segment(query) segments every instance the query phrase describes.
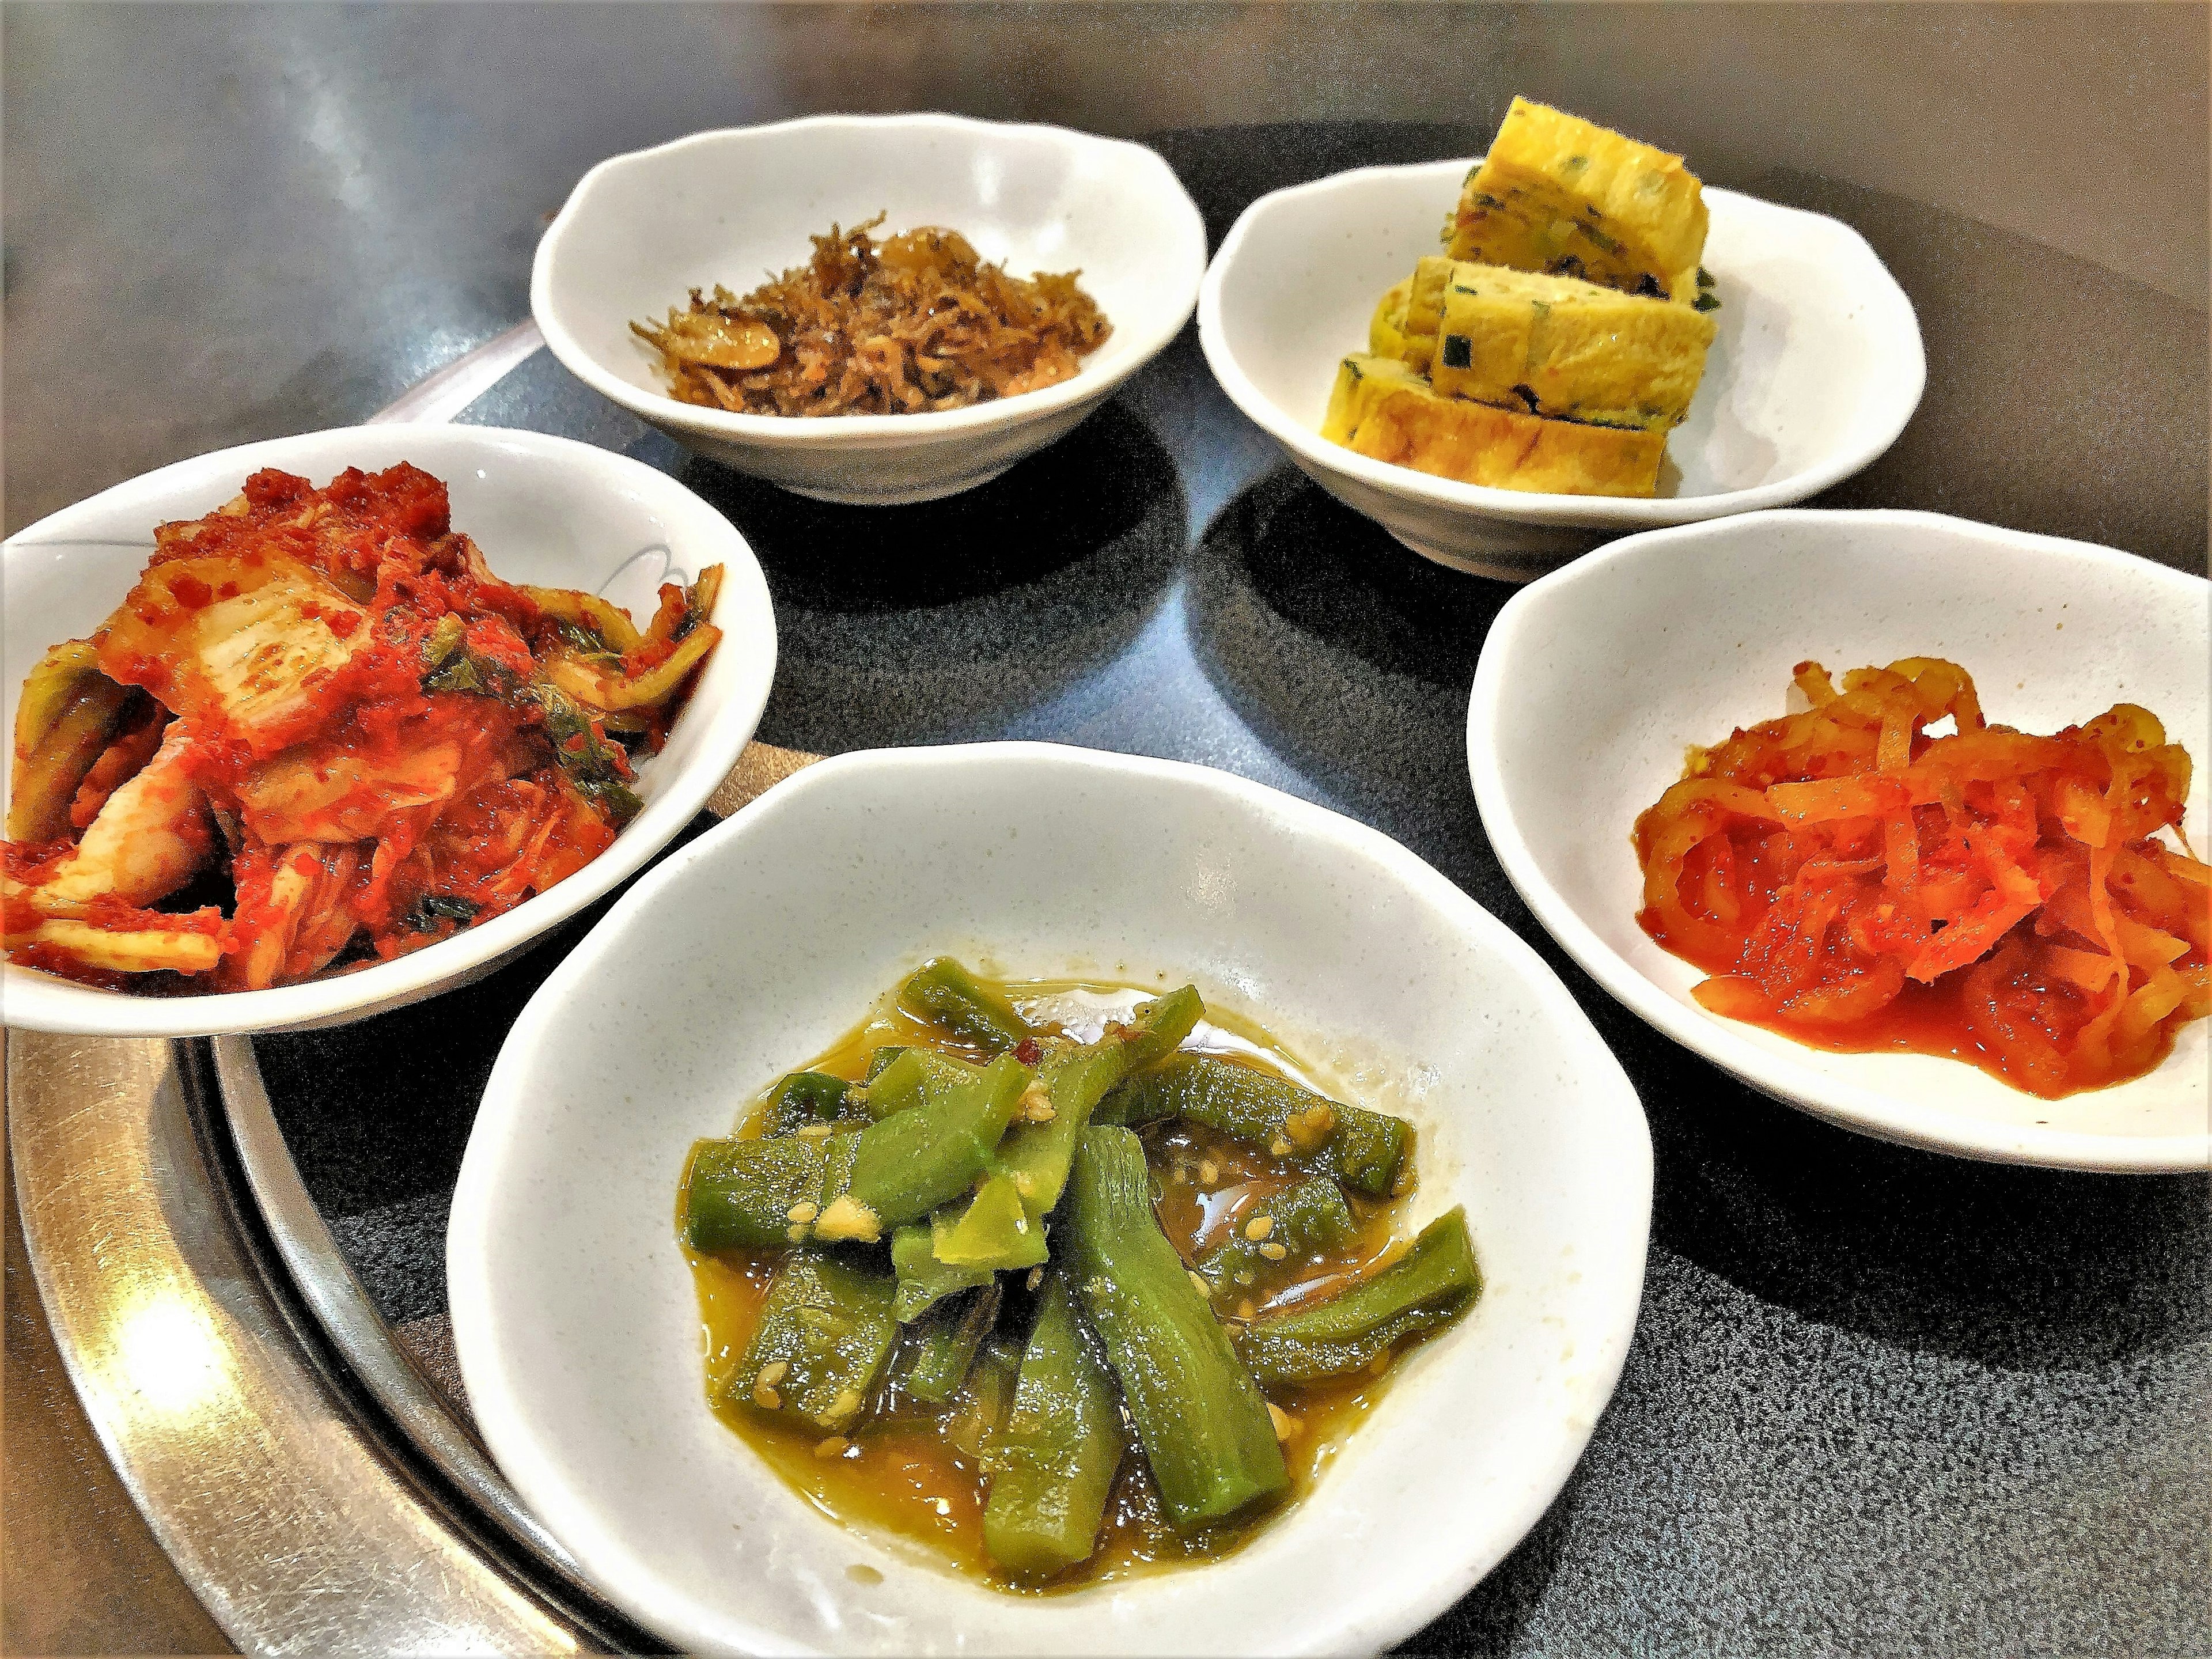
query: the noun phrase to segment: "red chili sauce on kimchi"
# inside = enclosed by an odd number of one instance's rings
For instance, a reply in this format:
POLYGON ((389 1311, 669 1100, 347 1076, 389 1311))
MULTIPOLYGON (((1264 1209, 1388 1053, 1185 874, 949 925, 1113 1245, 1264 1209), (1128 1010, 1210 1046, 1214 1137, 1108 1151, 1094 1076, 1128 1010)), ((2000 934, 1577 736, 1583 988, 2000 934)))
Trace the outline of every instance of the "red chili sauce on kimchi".
POLYGON ((162 525, 142 579, 93 637, 54 647, 27 680, 16 723, 2 910, 9 958, 88 982, 149 990, 262 988, 409 952, 497 915, 568 877, 605 850, 636 809, 635 762, 658 750, 720 633, 709 621, 722 570, 711 568, 689 589, 668 584, 646 629, 593 594, 513 584, 495 575, 475 542, 453 529, 445 484, 404 463, 375 475, 349 469, 323 487, 272 469, 252 476, 239 497, 204 518, 162 525))

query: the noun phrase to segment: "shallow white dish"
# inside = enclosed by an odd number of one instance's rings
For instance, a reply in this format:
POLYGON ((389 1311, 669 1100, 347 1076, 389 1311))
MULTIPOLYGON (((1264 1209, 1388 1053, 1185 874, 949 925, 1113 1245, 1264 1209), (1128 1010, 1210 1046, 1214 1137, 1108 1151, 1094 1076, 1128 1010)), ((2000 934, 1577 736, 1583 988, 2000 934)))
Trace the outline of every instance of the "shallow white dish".
POLYGON ((1917 407, 1926 380, 1921 337, 1911 304, 1864 239, 1836 220, 1711 187, 1704 191, 1711 222, 1703 262, 1717 280, 1718 333, 1687 420, 1670 434, 1656 499, 1522 493, 1462 483, 1366 458, 1321 438, 1318 430, 1339 361, 1366 348, 1370 318, 1381 295, 1438 247, 1438 234, 1474 162, 1456 161, 1355 170, 1263 196, 1240 216, 1208 269, 1198 307, 1200 338, 1212 369, 1231 399, 1324 489, 1431 559, 1485 574, 1520 580, 1540 574, 1613 535, 1795 503, 1862 469, 1891 446, 1917 407))
POLYGON ((2039 1100, 1960 1061, 1912 1054, 1830 1054, 1705 1012, 1690 996, 1702 974, 1652 942, 1636 922, 1642 883, 1629 836, 1635 817, 1680 775, 1685 747, 1783 714, 1794 664, 1810 657, 1835 672, 1914 654, 1948 657, 1973 674, 1989 720, 2029 732, 2052 732, 2130 700, 2150 708, 2198 763, 2186 821, 2202 845, 2212 749, 2212 588, 2203 580, 2116 550, 1916 512, 1771 513, 1629 538, 1514 595, 1494 622, 1477 667, 1468 726, 1471 775, 1485 829, 1507 873, 1547 930, 1607 990, 1656 1029, 1776 1098, 1869 1135, 1966 1157, 2084 1170, 2171 1171, 2212 1165, 2212 1049, 2205 1021, 2186 1027, 2167 1061, 2142 1079, 2056 1101, 2039 1100))
MULTIPOLYGON (((577 873, 496 919, 393 961, 295 986, 252 992, 150 998, 102 990, 7 963, 0 981, 0 1011, 10 1026, 106 1036, 167 1036, 288 1029, 341 1023, 404 1005, 484 974, 635 872, 697 813, 754 732, 773 678, 776 640, 769 598, 757 561, 730 522, 672 477, 605 449, 544 434, 465 426, 379 424, 269 441, 193 458, 118 485, 31 526, 5 544, 4 644, 0 647, 5 731, 11 731, 25 674, 53 642, 89 635, 124 599, 149 557, 157 524, 204 514, 236 495, 247 476, 267 466, 301 474, 319 485, 350 465, 374 471, 406 459, 449 484, 453 527, 475 538, 496 574, 512 580, 602 592, 642 623, 653 614, 658 583, 720 562, 728 572, 712 619, 725 631, 664 751, 640 769, 644 808, 603 854, 577 873)), ((0 741, 0 767, 13 766, 12 744, 0 741)))
POLYGON ((1191 314, 1206 255, 1201 216, 1166 162, 1146 147, 1054 127, 915 115, 819 117, 702 133, 599 163, 578 185, 537 249, 532 282, 532 310, 555 356, 585 383, 704 456, 811 496, 864 505, 925 501, 976 487, 1066 433, 1173 338, 1191 314), (918 415, 792 418, 735 413, 681 403, 665 393, 653 349, 629 331, 631 320, 660 319, 695 287, 748 292, 769 274, 806 263, 812 235, 866 221, 880 210, 890 214, 879 236, 933 223, 962 232, 982 256, 1018 275, 1076 270, 1113 330, 1073 379, 1038 392, 953 410, 918 415))
POLYGON ((1639 1299, 1650 1205, 1651 1150, 1640 1106, 1614 1059, 1535 952, 1438 874, 1386 837, 1328 811, 1211 769, 1046 744, 1001 744, 854 753, 811 767, 669 859, 639 884, 548 980, 506 1039, 472 1133, 453 1206, 447 1252, 455 1344, 488 1445, 521 1496, 617 1606, 684 1650, 714 1652, 1288 1653, 1372 1651, 1418 1628, 1479 1580, 1540 1515, 1565 1480, 1619 1376, 1639 1299), (898 974, 947 951, 1012 975, 1197 984, 1212 1004, 1262 1018, 1336 1087, 1412 1117, 1421 1130, 1418 1220, 1464 1202, 1488 1285, 1473 1314, 1422 1348, 1303 1504, 1228 1560, 1046 1599, 1008 1597, 817 1513, 708 1412, 697 1304, 672 1222, 676 1183, 694 1138, 728 1133, 753 1091, 842 1034, 898 974))

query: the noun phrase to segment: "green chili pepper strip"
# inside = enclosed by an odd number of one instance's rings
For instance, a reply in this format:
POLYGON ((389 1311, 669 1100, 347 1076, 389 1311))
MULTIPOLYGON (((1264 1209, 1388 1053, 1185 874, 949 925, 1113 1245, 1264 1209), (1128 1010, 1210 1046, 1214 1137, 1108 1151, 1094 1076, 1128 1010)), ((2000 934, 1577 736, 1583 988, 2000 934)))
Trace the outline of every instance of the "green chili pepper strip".
POLYGON ((1185 1531, 1223 1518, 1283 1492, 1288 1479, 1266 1403, 1155 1218, 1142 1144, 1127 1129, 1092 1127, 1080 1137, 1059 1232, 1066 1267, 1105 1349, 1172 1524, 1185 1531))
POLYGON ((1094 1121, 1134 1127, 1173 1116, 1200 1123, 1375 1197, 1390 1194, 1413 1142, 1413 1128, 1402 1120, 1334 1101, 1257 1069, 1219 1055, 1178 1053, 1124 1082, 1101 1104, 1094 1121))
POLYGON ((897 998, 900 1007, 996 1054, 1036 1034, 1002 995, 981 985, 959 962, 949 957, 939 957, 926 963, 902 985, 897 998))
POLYGON ((918 1222, 899 1227, 892 1237, 891 1258, 897 1281, 896 1315, 902 1323, 913 1323, 942 1299, 992 1283, 994 1273, 988 1267, 955 1267, 939 1261, 932 1250, 933 1227, 918 1222))
POLYGON ((833 1121, 842 1115, 850 1085, 843 1079, 817 1072, 797 1072, 781 1078, 771 1089, 763 1113, 763 1133, 769 1136, 788 1134, 810 1123, 833 1121))
POLYGON ((757 1411, 799 1418, 825 1431, 844 1431, 856 1422, 871 1399, 891 1352, 896 1333, 893 1279, 816 1252, 801 1250, 787 1258, 771 1286, 756 1333, 726 1389, 731 1401, 757 1411))
POLYGON ((1029 1213, 1012 1177, 995 1175, 985 1182, 964 1210, 954 1216, 950 1206, 932 1217, 933 1251, 938 1261, 952 1267, 992 1270, 1018 1270, 1043 1265, 1048 1255, 1044 1223, 1029 1213))
POLYGON ((850 1178, 841 1194, 825 1204, 813 1230, 819 1238, 872 1240, 963 1194, 985 1170, 1032 1075, 1028 1069, 1008 1055, 1002 1055, 967 1081, 875 1122, 860 1133, 850 1178))
POLYGON ((1100 1100, 1133 1068, 1170 1052, 1188 1036, 1204 1011, 1195 987, 1187 987, 1138 1006, 1127 1024, 1109 1028, 1108 1036, 1097 1044, 1075 1048, 1055 1046, 1046 1054, 1037 1073, 1054 1115, 1045 1122, 1017 1124, 1000 1148, 994 1167, 1012 1176, 1031 1216, 1048 1214, 1060 1200, 1080 1131, 1088 1125, 1100 1100))
POLYGON ((933 1316, 915 1328, 909 1342, 912 1354, 900 1384, 905 1392, 931 1404, 944 1404, 957 1394, 966 1381, 981 1346, 994 1328, 1002 1298, 999 1286, 993 1282, 957 1304, 940 1308, 933 1316))
POLYGON ((1479 1297, 1482 1283, 1462 1208, 1455 1208, 1427 1225, 1401 1260, 1325 1302, 1251 1322, 1238 1342, 1239 1352, 1262 1384, 1304 1383, 1357 1371, 1406 1338, 1448 1324, 1461 1316, 1479 1297))
POLYGON ((1008 1177, 1030 1217, 1042 1218, 1056 1206, 1065 1187, 1079 1135, 1090 1121, 1093 1109, 1125 1073, 1121 1045, 1109 1042, 1088 1048, 1050 1049, 1039 1065, 1037 1079, 1054 1115, 1046 1121, 1017 1123, 1009 1132, 994 1160, 994 1168, 1008 1177))
POLYGON ((1316 1176, 1254 1206, 1230 1237, 1199 1257, 1193 1267, 1220 1294, 1253 1283, 1258 1276, 1285 1261, 1336 1245, 1352 1235, 1356 1221, 1334 1181, 1316 1176), (1263 1224, 1260 1238, 1249 1236, 1255 1224, 1263 1224))
POLYGON ((879 1120, 930 1099, 938 1099, 980 1076, 983 1068, 925 1048, 900 1048, 867 1082, 860 1102, 870 1118, 879 1120))
POLYGON ((684 1230, 691 1247, 706 1251, 767 1248, 791 1243, 793 1209, 810 1205, 819 1213, 825 1152, 822 1144, 804 1139, 780 1137, 757 1139, 707 1139, 696 1143, 690 1156, 684 1182, 684 1230))
POLYGON ((965 1067, 949 1085, 924 1091, 917 1103, 856 1133, 842 1132, 817 1139, 796 1134, 749 1140, 702 1140, 694 1150, 685 1183, 686 1231, 693 1247, 707 1250, 766 1247, 816 1238, 827 1242, 872 1242, 965 1192, 983 1174, 1031 1077, 1027 1069, 1005 1055, 988 1067, 965 1067))
POLYGON ((1001 1569, 1027 1577, 1048 1577, 1086 1559, 1094 1553, 1103 1513, 1125 1448, 1115 1384, 1095 1335, 1088 1329, 1064 1276, 1053 1275, 1023 1358, 1009 1416, 988 1456, 992 1473, 983 1520, 986 1551, 1001 1569))
POLYGON ((1164 1059, 1187 1040, 1206 1011, 1196 986, 1186 986, 1139 1006, 1118 1033, 1125 1052, 1127 1070, 1133 1073, 1164 1059))

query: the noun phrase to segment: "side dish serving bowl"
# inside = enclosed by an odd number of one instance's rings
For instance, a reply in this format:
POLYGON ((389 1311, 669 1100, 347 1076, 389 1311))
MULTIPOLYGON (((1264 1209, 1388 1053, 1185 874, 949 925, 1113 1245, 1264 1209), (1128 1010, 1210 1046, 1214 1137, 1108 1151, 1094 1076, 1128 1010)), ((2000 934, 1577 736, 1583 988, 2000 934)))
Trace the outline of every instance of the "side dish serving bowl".
POLYGON ((157 524, 203 515, 235 496, 251 473, 273 466, 322 483, 350 465, 374 471, 407 460, 448 483, 453 526, 477 540, 495 573, 510 580, 597 591, 646 623, 662 580, 689 580, 718 562, 727 572, 712 619, 725 632, 661 752, 640 768, 643 810, 596 860, 506 914, 398 959, 295 985, 252 992, 152 997, 100 989, 8 963, 0 983, 0 1011, 10 1026, 103 1036, 169 1036, 337 1024, 409 1003, 486 972, 635 872, 694 817, 736 761, 757 725, 773 678, 776 642, 770 600, 757 561, 731 523, 670 477, 604 449, 545 434, 462 426, 379 424, 264 441, 193 458, 118 485, 31 526, 5 544, 5 617, 0 661, 5 729, 11 732, 25 675, 52 644, 90 635, 125 598, 152 553, 157 524))
POLYGON ((1167 163, 1145 146, 1051 127, 916 114, 819 117, 703 133, 601 162, 581 179, 539 245, 532 270, 532 309, 554 354, 591 387, 710 459, 811 496, 863 505, 925 501, 974 488, 1064 434, 1175 337, 1191 314, 1206 257, 1202 219, 1167 163), (957 410, 916 415, 783 417, 710 410, 670 397, 658 372, 659 354, 630 331, 632 320, 660 320, 696 288, 746 293, 769 276, 808 261, 811 236, 865 222, 887 211, 881 235, 933 224, 961 232, 984 258, 1019 276, 1077 270, 1113 331, 1072 379, 1039 391, 957 410))
POLYGON ((2136 1081, 2045 1101, 1959 1060, 1911 1054, 1831 1054, 1705 1012, 1691 997, 1701 971, 1655 944, 1638 925, 1642 880, 1630 836, 1635 818, 1681 775, 1686 748, 1783 714, 1794 665, 1809 657, 1835 673, 1917 654, 1950 658, 1973 676, 1989 721, 2043 734, 2085 722, 2122 700, 2149 708, 2197 765, 2185 825, 2203 848, 2212 737, 2212 590, 2201 580, 2117 550, 1914 512, 1799 512, 1760 514, 1628 538, 1515 595, 1495 621, 1475 673, 1468 731, 1471 775, 1486 830, 1509 876, 1544 927, 1609 992, 1656 1029, 1776 1098, 1860 1133, 1982 1159, 2087 1170, 2180 1171, 2212 1165, 2212 1049, 2205 1021, 2185 1026, 2166 1061, 2136 1081))
POLYGON ((1211 368, 1230 398, 1324 489, 1425 556, 1481 574, 1527 580, 1620 534, 1796 503, 1864 467, 1893 443, 1917 405, 1926 379, 1921 337, 1911 304, 1864 239, 1836 220, 1709 186, 1703 193, 1711 220, 1703 262, 1716 280, 1717 335, 1688 418, 1670 434, 1656 499, 1523 493, 1459 483, 1368 458, 1322 438, 1318 430, 1340 360, 1367 348, 1369 319, 1381 295, 1438 247, 1438 233, 1474 161, 1360 168, 1261 197, 1237 221, 1208 269, 1198 306, 1200 338, 1211 368))
POLYGON ((1481 1578, 1545 1510, 1565 1480, 1619 1377, 1639 1300, 1650 1202, 1651 1151, 1640 1106, 1616 1061, 1535 952, 1437 872, 1384 836, 1322 809, 1204 768, 1030 743, 856 753, 817 764, 673 855, 630 891, 539 990, 503 1045, 464 1160, 447 1237, 455 1342, 469 1395, 489 1447, 520 1494, 614 1603, 683 1650, 714 1652, 1334 1653, 1376 1650, 1415 1631, 1481 1578), (1227 1558, 1046 1597, 1007 1595, 815 1511, 711 1413, 703 1383, 701 1315, 673 1221, 676 1191, 693 1139, 729 1133, 757 1091, 838 1036, 896 975, 948 951, 994 974, 1198 987, 1212 1006, 1261 1018, 1348 1096, 1412 1117, 1420 1133, 1415 1224, 1463 1203, 1487 1286, 1467 1318, 1417 1350, 1303 1502, 1227 1558))

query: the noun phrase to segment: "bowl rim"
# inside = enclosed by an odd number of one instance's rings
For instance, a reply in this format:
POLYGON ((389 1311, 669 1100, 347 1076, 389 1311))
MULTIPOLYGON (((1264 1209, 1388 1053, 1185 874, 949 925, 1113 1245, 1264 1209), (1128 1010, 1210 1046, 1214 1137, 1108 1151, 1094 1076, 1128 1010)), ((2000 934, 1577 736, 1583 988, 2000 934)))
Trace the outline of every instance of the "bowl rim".
MULTIPOLYGON (((1204 218, 1170 165, 1151 146, 1046 123, 994 121, 938 111, 891 114, 829 113, 700 131, 599 161, 580 179, 540 240, 533 256, 530 287, 531 310, 552 353, 572 374, 616 404, 647 420, 762 448, 825 450, 907 447, 1014 427, 1103 398, 1164 349, 1188 323, 1196 306, 1207 258, 1204 218), (1073 151, 1092 149, 1122 153, 1152 179, 1155 201, 1167 217, 1180 222, 1182 238, 1161 237, 1160 288, 1182 290, 1182 301, 1118 355, 1115 364, 1094 373, 1088 368, 1054 386, 957 410, 909 415, 857 415, 817 419, 739 413, 687 404, 619 377, 587 349, 564 320, 553 294, 556 267, 604 182, 619 172, 647 169, 685 150, 744 144, 771 134, 833 130, 896 131, 902 129, 945 131, 981 137, 994 136, 1073 151)), ((1128 325, 1109 318, 1117 333, 1128 325)))
MULTIPOLYGON (((1278 789, 1211 767, 1044 741, 1017 740, 854 750, 810 765, 649 870, 538 988, 507 1035, 486 1085, 455 1188, 446 1235, 449 1303, 458 1363, 489 1448, 525 1503, 582 1563, 586 1576, 630 1616, 682 1643, 713 1648, 735 1638, 754 1651, 785 1650, 786 1639, 749 1621, 738 1605, 713 1626, 670 1619, 657 1579, 603 1577, 588 1547, 577 1548, 578 1520, 595 1509, 521 1424, 489 1271, 495 1148, 486 1125, 504 1142, 526 1119, 526 1079, 543 1033, 590 982, 599 958, 671 885, 738 850, 755 823, 854 776, 906 769, 957 771, 979 764, 1008 764, 1157 780, 1208 793, 1270 820, 1274 831, 1314 836, 1366 857, 1517 970, 1540 1009, 1583 1040, 1583 1051, 1620 1128, 1604 1160, 1632 1197, 1609 1250, 1583 1264, 1586 1285, 1603 1262, 1602 1298, 1575 1335, 1577 1367, 1593 1380, 1589 1409, 1560 1418, 1555 1449, 1522 1492, 1486 1511, 1495 1517, 1455 1568, 1405 1589, 1387 1619, 1312 1626, 1302 1652, 1376 1650, 1425 1626, 1486 1577, 1541 1518, 1571 1476, 1620 1380, 1635 1334, 1648 1267, 1655 1167, 1649 1122, 1632 1081, 1570 992, 1533 946, 1425 860, 1378 830, 1278 789)), ((931 1568, 902 1564, 900 1571, 929 1575, 931 1568)))
MULTIPOLYGON (((1624 538, 1523 587, 1503 605, 1480 653, 1470 697, 1467 738, 1471 781, 1484 829, 1511 884, 1544 928, 1610 995, 1662 1034, 1785 1104, 1879 1139, 1979 1161, 2094 1172, 2181 1173, 2212 1169, 2212 1133, 2123 1137, 2033 1126, 2002 1127, 1939 1105, 1907 1103, 1889 1091, 1825 1075, 1796 1053, 1773 1053, 1742 1035, 1734 1024, 1678 1000, 1609 944, 1546 876, 1521 828, 1492 738, 1507 720, 1515 692, 1502 665, 1505 652, 1492 647, 1538 624, 1547 603, 1566 586, 1606 580, 1618 567, 1678 556, 1723 526, 1692 523, 1624 538)), ((2208 594, 2205 579, 2104 545, 2002 527, 1918 509, 1778 509, 1740 516, 1725 527, 1738 534, 1764 521, 1801 525, 1911 527, 1976 544, 1982 549, 2033 550, 2117 573, 2202 605, 2208 594)), ((1856 1056, 1809 1050, 1847 1063, 1856 1056)))
POLYGON ((1916 413, 1927 386, 1926 352, 1913 303, 1863 235, 1840 219, 1716 186, 1705 186, 1705 198, 1817 222, 1864 255, 1881 280, 1867 291, 1868 305, 1888 307, 1905 374, 1895 384, 1908 387, 1875 434, 1786 477, 1711 495, 1643 498, 1516 491, 1445 479, 1366 457, 1327 441, 1291 417, 1249 377, 1226 341, 1222 295, 1227 276, 1259 220, 1294 199, 1357 191, 1378 179, 1417 174, 1462 174, 1483 159, 1477 157, 1360 167, 1267 192, 1243 209, 1207 267, 1198 304, 1200 341, 1212 371, 1237 408, 1282 445, 1302 468, 1339 475, 1396 498, 1471 516, 1530 524, 1627 531, 1697 522, 1779 507, 1803 499, 1865 468, 1891 447, 1916 413))
POLYGON ((301 447, 373 441, 383 448, 411 441, 522 453, 598 470, 608 489, 646 500, 666 517, 691 516, 728 571, 714 616, 745 666, 722 704, 712 709, 708 740, 687 768, 670 774, 644 812, 601 854, 569 877, 494 920, 402 957, 332 976, 265 990, 144 997, 84 986, 9 963, 0 965, 8 1024, 29 1030, 100 1036, 178 1037, 282 1030, 362 1017, 425 994, 523 947, 599 898, 650 860, 702 809, 756 730, 774 678, 777 640, 772 602, 758 562, 741 532, 678 480, 629 457, 579 441, 527 430, 438 422, 379 422, 262 440, 190 457, 118 483, 34 522, 4 542, 8 562, 123 501, 154 509, 163 496, 223 477, 277 465, 301 447))

